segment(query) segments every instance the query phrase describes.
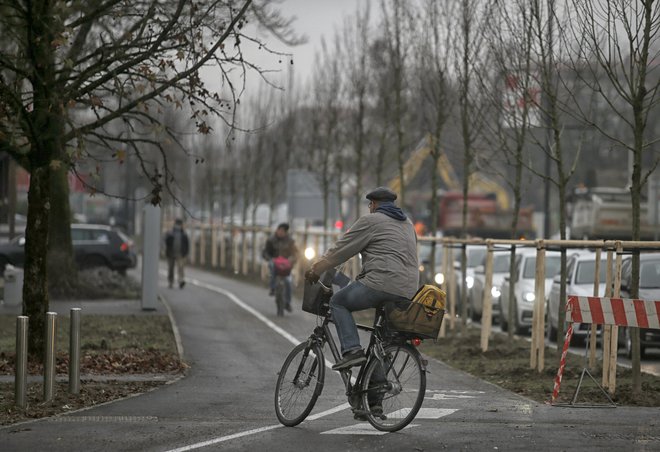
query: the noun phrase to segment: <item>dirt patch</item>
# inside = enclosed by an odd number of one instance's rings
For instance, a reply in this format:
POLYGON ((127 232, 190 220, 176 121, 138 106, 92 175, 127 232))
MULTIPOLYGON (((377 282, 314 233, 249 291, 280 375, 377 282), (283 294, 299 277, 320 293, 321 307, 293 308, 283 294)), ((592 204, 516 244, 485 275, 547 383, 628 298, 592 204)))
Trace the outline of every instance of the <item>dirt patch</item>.
MULTIPOLYGON (((458 332, 448 333, 447 337, 439 339, 435 344, 431 341, 427 341, 421 346, 421 351, 444 362, 453 367, 539 402, 545 402, 551 399, 560 356, 556 349, 545 347, 544 371, 540 372, 530 368, 530 342, 517 336, 510 340, 506 334, 495 333, 486 352, 481 352, 480 341, 480 330, 468 327, 467 334, 462 335, 458 332)), ((642 394, 634 395, 632 389, 632 370, 618 366, 615 393, 610 397, 619 405, 660 407, 660 377, 642 373, 642 394)), ((572 399, 585 363, 584 357, 569 353, 557 403, 568 403, 572 399)), ((606 397, 591 379, 586 375, 575 403, 608 404, 606 397)), ((602 370, 599 363, 595 369, 588 369, 597 382, 601 384, 602 370)))
MULTIPOLYGON (((480 339, 481 331, 474 327, 468 327, 465 335, 461 334, 459 325, 455 331, 447 331, 446 336, 436 341, 426 340, 420 347, 420 351, 451 366, 506 389, 542 403, 550 401, 561 354, 556 349, 545 347, 544 369, 542 373, 530 368, 530 358, 531 342, 515 335, 511 340, 506 333, 493 333, 486 352, 481 351, 480 339)), ((616 404, 624 406, 637 406, 660 407, 660 377, 642 373, 642 394, 634 394, 632 390, 632 373, 630 369, 618 366, 615 392, 611 397, 616 404)), ((585 363, 584 357, 569 353, 567 359, 557 403, 568 403, 572 400, 585 363)), ((606 397, 593 381, 586 374, 576 400, 576 404, 605 404, 609 403, 606 397)), ((353 313, 357 322, 367 325, 373 324, 373 310, 353 313)), ((602 370, 600 361, 594 369, 588 369, 596 381, 601 384, 602 370)))

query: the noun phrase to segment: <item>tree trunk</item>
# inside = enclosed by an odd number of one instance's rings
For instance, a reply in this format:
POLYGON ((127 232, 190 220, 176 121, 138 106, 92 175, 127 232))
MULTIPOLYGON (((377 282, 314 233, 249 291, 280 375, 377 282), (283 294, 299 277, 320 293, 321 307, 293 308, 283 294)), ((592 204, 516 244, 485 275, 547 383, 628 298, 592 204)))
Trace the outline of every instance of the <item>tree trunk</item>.
POLYGON ((49 244, 48 270, 51 293, 55 297, 66 296, 75 292, 78 280, 78 270, 74 258, 71 233, 71 215, 69 198, 68 169, 63 165, 58 168, 51 170, 50 187, 50 208, 49 231, 50 235, 49 244))
POLYGON ((48 279, 47 264, 49 232, 50 179, 51 175, 50 167, 48 163, 32 167, 28 197, 28 210, 26 230, 24 277, 23 294, 23 315, 29 316, 29 351, 31 355, 42 359, 44 351, 45 315, 49 308, 48 279))

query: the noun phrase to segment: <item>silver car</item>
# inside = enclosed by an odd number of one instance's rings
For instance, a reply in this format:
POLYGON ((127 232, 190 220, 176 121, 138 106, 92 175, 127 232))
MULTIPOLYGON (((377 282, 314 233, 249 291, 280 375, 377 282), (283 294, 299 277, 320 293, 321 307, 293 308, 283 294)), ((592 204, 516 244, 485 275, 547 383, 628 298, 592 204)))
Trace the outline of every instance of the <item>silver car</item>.
MULTIPOLYGON (((581 252, 570 256, 567 265, 566 288, 566 295, 589 296, 593 296, 595 276, 595 263, 596 265, 595 253, 591 252, 581 252)), ((561 276, 557 275, 553 280, 552 286, 547 298, 547 311, 550 340, 556 340, 559 310, 561 276)), ((604 295, 607 266, 607 258, 601 258, 599 273, 599 287, 598 292, 600 297, 604 295)), ((590 329, 590 324, 583 324, 575 323, 573 326, 573 336, 578 341, 583 340, 588 336, 590 329)))
MULTIPOLYGON (((501 288, 505 277, 509 275, 510 251, 506 250, 505 252, 494 252, 493 259, 493 268, 491 293, 492 301, 492 315, 493 319, 498 319, 500 310, 499 305, 501 293, 501 288)), ((472 320, 479 321, 483 314, 484 287, 485 285, 485 263, 486 257, 481 264, 474 269, 474 279, 473 286, 469 293, 469 307, 472 320)))
MULTIPOLYGON (((656 253, 640 254, 640 276, 638 298, 644 300, 660 300, 660 254, 656 253)), ((640 354, 642 358, 645 356, 647 348, 660 348, 660 330, 656 329, 652 329, 640 328, 640 354)), ((629 256, 623 263, 622 268, 621 298, 630 298, 630 290, 632 283, 632 260, 629 256)), ((628 327, 619 330, 619 337, 620 345, 624 346, 626 356, 631 357, 632 353, 632 342, 628 327)))
MULTIPOLYGON (((525 333, 531 329, 535 299, 536 249, 524 248, 516 252, 516 256, 520 255, 520 260, 517 257, 514 294, 514 322, 512 326, 517 334, 525 333)), ((552 284, 554 276, 560 272, 560 253, 555 251, 546 251, 545 256, 545 282, 544 293, 548 293, 552 284)), ((509 296, 509 277, 505 275, 501 290, 500 305, 500 323, 503 331, 507 331, 509 327, 508 322, 509 296)))

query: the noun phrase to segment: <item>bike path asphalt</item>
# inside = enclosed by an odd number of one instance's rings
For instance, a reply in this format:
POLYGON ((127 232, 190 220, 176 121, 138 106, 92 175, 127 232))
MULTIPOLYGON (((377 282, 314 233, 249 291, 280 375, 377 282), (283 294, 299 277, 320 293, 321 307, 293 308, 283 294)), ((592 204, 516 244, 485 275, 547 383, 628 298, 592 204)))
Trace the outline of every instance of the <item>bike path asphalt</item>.
POLYGON ((188 269, 190 281, 183 290, 168 288, 161 274, 160 293, 171 310, 180 334, 184 359, 191 366, 184 378, 142 395, 58 417, 7 427, 0 429, 0 450, 178 450, 429 450, 453 449, 470 450, 615 450, 658 450, 660 446, 660 410, 648 408, 585 409, 552 407, 534 402, 451 368, 435 360, 430 360, 426 398, 421 412, 410 427, 398 433, 381 435, 367 424, 354 421, 347 407, 339 375, 328 370, 322 395, 308 420, 296 428, 285 428, 278 425, 273 406, 273 394, 277 372, 293 344, 306 338, 314 326, 317 318, 299 310, 299 302, 294 303, 295 311, 282 318, 276 317, 273 299, 268 297, 264 288, 199 270, 188 269))

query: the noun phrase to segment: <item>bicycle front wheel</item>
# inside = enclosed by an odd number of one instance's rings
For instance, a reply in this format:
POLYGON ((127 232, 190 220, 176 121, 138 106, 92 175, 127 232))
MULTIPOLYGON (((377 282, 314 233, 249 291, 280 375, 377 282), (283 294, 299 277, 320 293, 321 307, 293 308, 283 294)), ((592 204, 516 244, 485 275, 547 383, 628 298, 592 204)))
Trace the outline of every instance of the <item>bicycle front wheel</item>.
POLYGON ((281 279, 277 283, 275 290, 275 297, 277 313, 277 316, 284 316, 284 310, 285 300, 284 302, 285 294, 285 284, 281 279))
POLYGON ((309 415, 322 391, 325 371, 322 349, 316 344, 310 347, 306 341, 296 346, 287 357, 280 371, 275 392, 275 408, 278 419, 284 426, 294 426, 299 424, 309 415))
POLYGON ((362 385, 362 399, 363 407, 369 407, 367 411, 367 419, 372 426, 381 431, 393 432, 402 429, 412 421, 417 414, 423 402, 426 388, 426 374, 422 364, 419 352, 410 345, 391 345, 384 348, 385 354, 383 362, 376 358, 371 359, 367 366, 362 385))

